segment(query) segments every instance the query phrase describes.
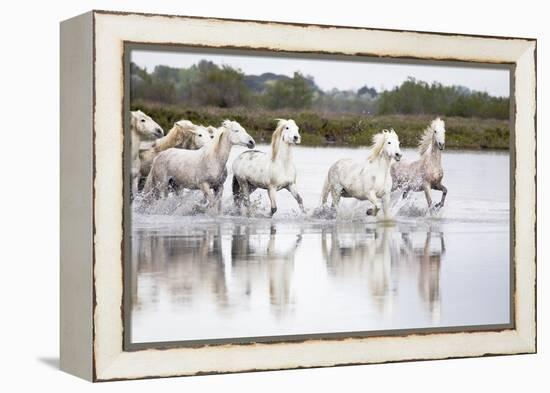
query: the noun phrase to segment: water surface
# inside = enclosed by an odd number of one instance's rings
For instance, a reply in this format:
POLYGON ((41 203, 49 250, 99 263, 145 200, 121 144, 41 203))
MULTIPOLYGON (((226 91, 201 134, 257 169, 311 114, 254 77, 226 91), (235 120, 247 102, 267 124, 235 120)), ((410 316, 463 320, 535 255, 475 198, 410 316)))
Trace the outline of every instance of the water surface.
MULTIPOLYGON (((352 148, 319 148, 297 147, 294 156, 299 176, 297 184, 307 210, 303 215, 288 192, 280 191, 277 196, 279 210, 273 219, 268 217, 269 205, 266 192, 260 189, 253 194, 254 207, 251 217, 236 215, 231 203, 230 175, 226 184, 223 213, 219 216, 196 212, 202 198, 197 192, 187 192, 147 205, 138 201, 132 214, 131 313, 132 343, 385 330, 503 324, 509 323, 509 153, 445 151, 443 157, 444 183, 449 190, 446 207, 437 213, 428 212, 423 194, 418 192, 404 201, 394 194, 393 221, 383 221, 364 215, 369 203, 344 199, 335 217, 324 216, 317 211, 324 178, 332 162, 345 157, 365 158, 368 150, 352 148)), ((405 160, 415 159, 415 150, 405 150, 405 160)), ((432 198, 438 202, 441 193, 433 191, 432 198)), ((229 163, 242 149, 232 151, 229 163)))

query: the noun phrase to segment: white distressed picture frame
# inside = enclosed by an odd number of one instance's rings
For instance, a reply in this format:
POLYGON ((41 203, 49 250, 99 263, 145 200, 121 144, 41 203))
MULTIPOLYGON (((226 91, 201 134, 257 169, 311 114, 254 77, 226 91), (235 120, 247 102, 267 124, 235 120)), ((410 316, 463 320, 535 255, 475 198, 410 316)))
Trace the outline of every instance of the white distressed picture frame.
POLYGON ((61 365, 63 370, 92 381, 98 381, 312 367, 527 353, 536 351, 536 39, 488 37, 250 21, 93 11, 61 23, 61 365), (124 101, 124 43, 140 43, 202 47, 379 57, 391 59, 418 59, 507 64, 513 65, 513 98, 514 102, 512 146, 514 168, 511 181, 513 198, 513 305, 514 327, 497 331, 397 335, 358 338, 318 339, 295 342, 209 345, 197 347, 124 351, 123 285, 124 279, 123 213, 124 101))

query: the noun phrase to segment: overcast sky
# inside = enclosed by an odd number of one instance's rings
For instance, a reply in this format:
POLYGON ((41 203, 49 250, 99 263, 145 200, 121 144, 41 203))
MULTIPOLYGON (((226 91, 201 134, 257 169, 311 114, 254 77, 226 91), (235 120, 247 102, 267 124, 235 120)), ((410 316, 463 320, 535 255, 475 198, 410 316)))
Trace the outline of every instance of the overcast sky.
POLYGON ((400 85, 409 76, 422 81, 431 82, 437 81, 445 85, 462 85, 474 90, 486 92, 495 96, 509 96, 509 73, 508 69, 425 65, 414 64, 348 61, 342 60, 310 59, 281 57, 247 56, 227 54, 192 53, 133 50, 131 54, 131 61, 152 72, 156 65, 163 65, 181 68, 187 68, 203 59, 209 60, 219 65, 225 64, 240 69, 245 73, 259 75, 266 72, 270 72, 292 76, 295 71, 299 71, 303 74, 313 76, 318 86, 325 90, 336 88, 343 90, 348 89, 355 90, 365 85, 381 90, 388 90, 400 85))

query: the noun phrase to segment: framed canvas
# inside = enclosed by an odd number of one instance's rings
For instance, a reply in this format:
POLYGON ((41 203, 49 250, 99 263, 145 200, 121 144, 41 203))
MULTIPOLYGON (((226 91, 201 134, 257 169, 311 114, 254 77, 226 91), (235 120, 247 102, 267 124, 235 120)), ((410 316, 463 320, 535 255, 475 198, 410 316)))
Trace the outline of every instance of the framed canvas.
POLYGON ((536 40, 532 39, 146 14, 93 11, 61 23, 61 369, 91 381, 100 381, 515 354, 536 353, 536 40))

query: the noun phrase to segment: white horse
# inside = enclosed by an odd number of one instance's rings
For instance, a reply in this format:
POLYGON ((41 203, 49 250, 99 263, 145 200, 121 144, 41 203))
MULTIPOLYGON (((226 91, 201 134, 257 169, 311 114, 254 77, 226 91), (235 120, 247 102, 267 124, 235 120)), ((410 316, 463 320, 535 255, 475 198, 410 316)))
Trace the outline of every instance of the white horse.
POLYGON ((296 188, 296 170, 292 155, 292 146, 301 142, 299 129, 294 120, 277 119, 278 125, 272 135, 270 154, 256 150, 243 152, 233 161, 233 180, 232 185, 234 201, 238 207, 243 202, 248 209, 251 194, 256 188, 266 189, 271 203, 271 216, 277 211, 276 198, 276 192, 282 189, 287 189, 297 201, 300 208, 304 212, 303 201, 296 188))
POLYGON ((206 127, 194 124, 188 120, 180 120, 174 124, 166 136, 156 140, 148 146, 142 143, 139 155, 141 162, 141 177, 146 178, 150 171, 154 158, 161 152, 176 146, 185 149, 196 150, 209 143, 213 140, 215 127, 206 127))
POLYGON ((432 206, 431 189, 442 191, 442 197, 440 202, 435 205, 435 208, 440 208, 444 206, 445 200, 447 193, 447 188, 442 184, 443 170, 441 163, 441 152, 445 146, 445 122, 439 118, 435 118, 425 130, 419 142, 419 150, 420 158, 414 162, 408 163, 403 162, 392 166, 391 172, 393 180, 393 186, 392 191, 398 189, 402 191, 404 199, 410 191, 417 192, 424 191, 429 208, 432 206))
POLYGON ((172 181, 177 188, 196 189, 200 190, 204 193, 209 207, 214 207, 218 201, 217 207, 219 211, 224 182, 227 174, 226 165, 232 146, 237 145, 254 148, 255 144, 254 140, 237 121, 225 120, 219 129, 217 135, 212 142, 198 150, 190 150, 171 148, 162 152, 154 159, 152 167, 145 184, 144 192, 147 193, 160 191, 165 196, 167 192, 168 186, 172 181))
POLYGON ((374 209, 367 209, 367 215, 376 215, 382 207, 386 218, 389 216, 389 209, 390 193, 392 186, 392 181, 390 170, 393 158, 398 162, 401 158, 400 142, 393 128, 374 135, 370 155, 366 161, 357 161, 350 159, 343 159, 338 161, 330 167, 322 192, 322 205, 326 204, 329 192, 332 197, 332 206, 336 208, 341 197, 350 197, 362 200, 368 200, 374 205, 374 209), (382 199, 382 206, 379 200, 382 199))
POLYGON ((138 190, 138 184, 141 170, 140 149, 140 143, 143 141, 148 141, 163 137, 164 135, 162 128, 147 115, 139 110, 137 111, 131 111, 131 118, 130 126, 131 134, 131 162, 132 166, 131 170, 132 188, 132 195, 135 196, 138 190))
MULTIPOLYGON (((200 138, 210 138, 212 141, 218 133, 218 128, 211 126, 195 125, 195 130, 200 132, 194 133, 200 138)), ((202 147, 201 143, 195 139, 197 137, 186 137, 178 144, 174 147, 185 149, 195 150, 202 147)))

